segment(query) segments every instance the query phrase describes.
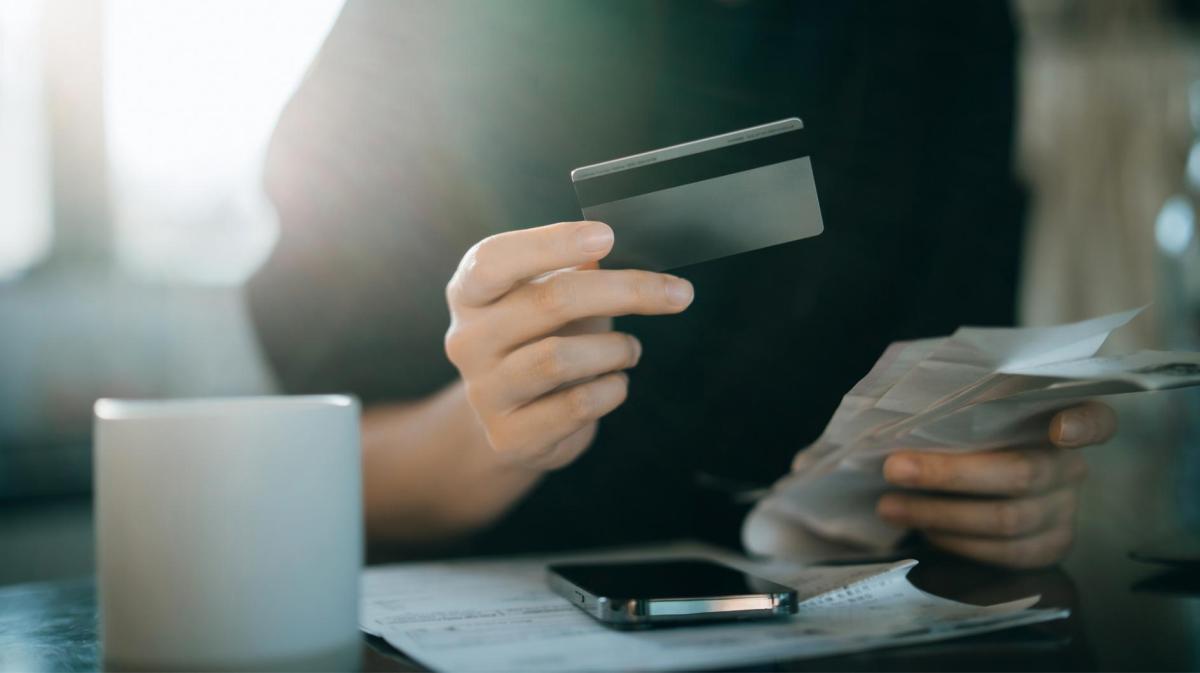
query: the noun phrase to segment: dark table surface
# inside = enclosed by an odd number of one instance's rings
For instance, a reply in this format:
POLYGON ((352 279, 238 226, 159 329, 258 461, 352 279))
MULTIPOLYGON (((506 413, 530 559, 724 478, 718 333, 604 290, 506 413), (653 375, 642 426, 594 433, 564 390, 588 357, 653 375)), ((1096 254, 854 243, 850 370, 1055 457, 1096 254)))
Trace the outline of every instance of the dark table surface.
MULTIPOLYGON (((786 661, 756 670, 1196 670, 1200 665, 1200 571, 1135 563, 1126 558, 1096 559, 1085 572, 1072 572, 1062 568, 1016 573, 995 570, 928 552, 918 555, 922 562, 909 577, 915 584, 929 592, 969 602, 990 603, 1036 594, 1043 595, 1043 604, 1072 608, 1072 616, 1066 620, 952 641, 801 661, 786 661)), ((91 577, 74 580, 0 587, 0 671, 91 671, 102 667, 96 629, 95 583, 91 577)), ((400 671, 420 668, 378 638, 363 637, 363 669, 370 671, 400 671)))

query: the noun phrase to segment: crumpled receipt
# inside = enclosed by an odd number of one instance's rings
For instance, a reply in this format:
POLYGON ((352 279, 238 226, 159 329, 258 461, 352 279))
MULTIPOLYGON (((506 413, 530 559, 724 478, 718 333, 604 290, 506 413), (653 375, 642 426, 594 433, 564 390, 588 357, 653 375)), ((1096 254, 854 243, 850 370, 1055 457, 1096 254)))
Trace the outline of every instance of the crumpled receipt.
POLYGON ((877 555, 891 550, 908 531, 891 526, 875 514, 876 502, 889 488, 882 475, 882 464, 890 453, 904 448, 970 453, 1046 440, 1049 421, 1060 410, 1098 396, 1200 385, 1200 353, 1148 351, 1113 357, 1095 356, 1111 332, 1135 318, 1141 308, 1065 325, 1027 328, 961 328, 949 337, 892 343, 865 377, 844 398, 819 439, 796 456, 792 472, 773 485, 743 523, 743 541, 750 552, 776 557, 807 560, 877 555))

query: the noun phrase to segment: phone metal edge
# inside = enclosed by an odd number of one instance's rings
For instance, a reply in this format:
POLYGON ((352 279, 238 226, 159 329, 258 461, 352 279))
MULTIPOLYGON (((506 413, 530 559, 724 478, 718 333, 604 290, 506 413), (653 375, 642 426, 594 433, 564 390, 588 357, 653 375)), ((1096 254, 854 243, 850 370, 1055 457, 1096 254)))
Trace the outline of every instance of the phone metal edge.
POLYGON ((546 576, 552 589, 571 604, 601 622, 612 626, 631 627, 643 625, 735 619, 780 617, 795 614, 798 606, 798 592, 793 589, 781 592, 687 599, 631 599, 622 601, 623 605, 615 606, 612 599, 594 594, 548 568, 546 576), (749 608, 745 607, 746 600, 763 601, 763 607, 749 608), (670 607, 671 611, 655 614, 654 607, 670 607), (676 611, 685 606, 686 612, 676 611))

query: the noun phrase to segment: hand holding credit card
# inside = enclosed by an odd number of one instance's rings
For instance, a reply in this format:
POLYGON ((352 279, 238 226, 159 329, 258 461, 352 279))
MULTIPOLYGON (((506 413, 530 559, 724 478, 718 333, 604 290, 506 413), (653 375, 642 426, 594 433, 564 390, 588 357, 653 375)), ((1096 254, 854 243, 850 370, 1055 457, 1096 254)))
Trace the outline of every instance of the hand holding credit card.
POLYGON ((818 235, 824 230, 805 130, 801 119, 792 118, 579 168, 570 173, 585 218, 608 223, 615 231, 615 246, 605 265, 658 271, 685 266, 818 235))

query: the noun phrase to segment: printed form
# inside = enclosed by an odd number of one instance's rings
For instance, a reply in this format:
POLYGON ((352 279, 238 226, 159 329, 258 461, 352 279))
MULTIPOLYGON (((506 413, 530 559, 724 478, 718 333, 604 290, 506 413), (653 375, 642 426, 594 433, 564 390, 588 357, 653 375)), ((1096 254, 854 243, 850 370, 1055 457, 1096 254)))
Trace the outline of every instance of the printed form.
POLYGON ((687 544, 614 553, 500 560, 473 560, 395 565, 367 569, 362 576, 361 629, 377 636, 428 667, 438 670, 519 671, 668 670, 733 666, 827 655, 952 638, 1066 617, 1067 610, 1033 608, 1038 596, 984 608, 943 599, 922 592, 905 579, 915 561, 860 566, 802 567, 781 562, 757 563, 704 546, 687 544), (550 590, 546 582, 546 564, 567 560, 625 559, 696 557, 715 559, 799 590, 799 613, 791 618, 621 632, 602 625, 550 590))

